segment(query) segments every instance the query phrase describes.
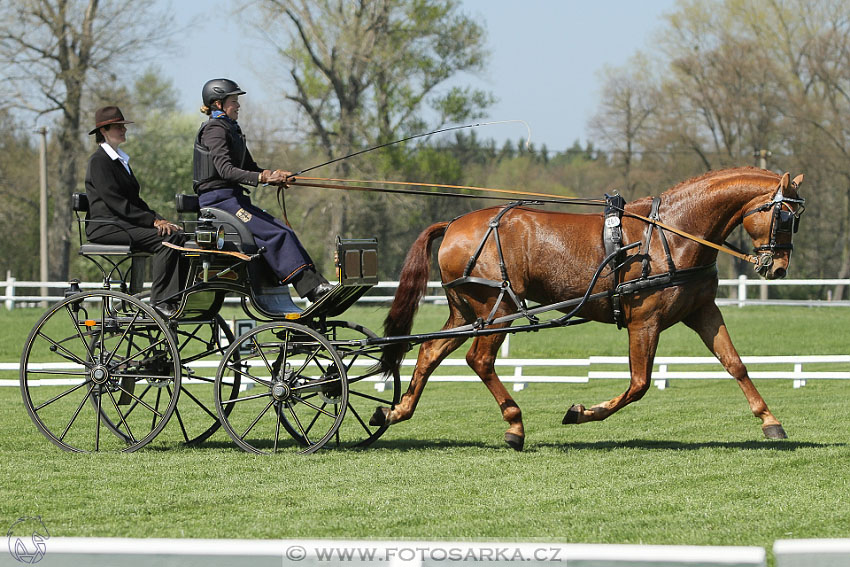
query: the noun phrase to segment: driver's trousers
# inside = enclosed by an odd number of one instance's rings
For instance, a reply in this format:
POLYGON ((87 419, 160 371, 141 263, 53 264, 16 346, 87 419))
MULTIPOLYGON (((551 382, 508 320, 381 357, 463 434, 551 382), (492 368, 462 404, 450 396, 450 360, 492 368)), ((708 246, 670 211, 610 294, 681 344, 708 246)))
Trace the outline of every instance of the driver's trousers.
POLYGON ((282 284, 292 283, 302 297, 324 279, 316 273, 314 263, 292 229, 280 220, 251 203, 249 196, 240 188, 221 188, 201 192, 199 196, 200 207, 215 207, 231 213, 244 223, 253 235, 257 246, 264 247, 263 257, 282 284), (314 282, 314 276, 320 278, 314 282))

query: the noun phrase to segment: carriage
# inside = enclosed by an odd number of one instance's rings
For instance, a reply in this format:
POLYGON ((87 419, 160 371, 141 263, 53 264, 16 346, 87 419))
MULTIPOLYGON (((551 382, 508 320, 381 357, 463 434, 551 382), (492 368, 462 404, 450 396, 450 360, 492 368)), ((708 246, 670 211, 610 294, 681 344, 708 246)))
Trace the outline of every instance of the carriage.
POLYGON ((192 217, 182 222, 189 239, 180 249, 188 267, 176 312, 167 318, 150 304, 142 284, 147 253, 135 252, 130 245, 105 245, 84 242, 86 194, 75 194, 72 201, 80 234, 79 253, 98 267, 104 284, 101 289, 81 290, 77 281, 72 281, 63 299, 47 310, 27 338, 21 358, 21 385, 25 406, 39 430, 53 443, 68 451, 137 450, 151 442, 170 421, 176 421, 182 442, 190 446, 203 442, 222 426, 237 445, 250 452, 289 451, 309 453, 329 443, 335 446, 366 446, 381 435, 387 426, 370 426, 363 417, 377 403, 393 405, 399 398, 399 382, 379 380, 376 353, 351 344, 355 340, 377 336, 363 325, 337 318, 377 282, 377 244, 374 239, 338 240, 336 255, 339 286, 302 310, 292 301, 287 286, 277 285, 249 231, 234 215, 216 208, 200 208, 196 195, 177 195, 177 212, 192 217), (240 296, 242 309, 250 319, 251 327, 237 338, 220 314, 226 295, 240 296))
POLYGON ((166 319, 147 300, 140 288, 143 257, 128 246, 105 246, 82 242, 85 195, 74 196, 81 237, 80 253, 100 267, 104 288, 84 291, 73 281, 64 299, 48 309, 28 336, 21 359, 21 388, 26 408, 39 430, 57 446, 70 451, 136 450, 151 442, 174 417, 184 444, 200 444, 222 426, 237 445, 248 452, 313 452, 324 446, 367 446, 383 434, 389 425, 411 418, 429 375, 451 351, 473 338, 467 361, 492 393, 508 426, 505 443, 521 451, 525 437, 521 411, 495 374, 494 361, 505 334, 597 321, 616 324, 628 329, 631 381, 625 393, 593 406, 571 405, 563 419, 565 425, 603 420, 647 391, 660 332, 680 320, 693 329, 737 381, 768 438, 785 438, 784 430, 758 393, 732 344, 716 304, 718 250, 749 261, 764 278, 785 276, 804 201, 797 192, 802 179, 751 168, 734 168, 688 180, 654 198, 627 203, 615 195, 590 204, 605 206, 601 214, 554 213, 533 207, 542 201, 517 201, 426 227, 409 251, 381 338, 357 323, 338 318, 377 282, 377 246, 375 240, 338 240, 336 258, 339 286, 301 311, 283 287, 276 284, 249 232, 235 216, 215 208, 200 208, 195 196, 178 196, 177 211, 193 215, 183 226, 192 239, 179 249, 190 260, 177 311, 166 319), (439 263, 451 315, 441 331, 411 335, 412 320, 428 279, 431 243, 442 236, 439 263), (219 314, 226 295, 240 296, 242 309, 257 325, 236 337, 219 314), (401 396, 399 365, 411 344, 422 344, 408 390, 401 396), (724 240, 740 224, 753 240, 754 255, 735 249, 724 240))

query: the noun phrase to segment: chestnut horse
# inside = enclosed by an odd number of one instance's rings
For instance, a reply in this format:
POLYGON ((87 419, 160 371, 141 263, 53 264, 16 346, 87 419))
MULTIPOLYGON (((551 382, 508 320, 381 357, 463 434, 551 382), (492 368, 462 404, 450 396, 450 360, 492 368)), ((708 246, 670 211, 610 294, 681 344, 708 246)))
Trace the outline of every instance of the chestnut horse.
MULTIPOLYGON (((482 279, 445 288, 451 314, 442 329, 453 329, 468 323, 517 313, 517 305, 506 296, 497 305, 500 289, 480 283, 483 279, 509 282, 521 305, 525 299, 547 305, 583 296, 607 253, 602 238, 604 215, 560 213, 514 206, 499 219, 498 246, 492 234, 486 238, 488 226, 503 208, 480 209, 449 222, 439 222, 423 230, 406 257, 396 294, 384 328, 386 337, 408 335, 429 275, 431 243, 443 235, 438 257, 443 284, 465 275, 482 279), (507 274, 503 278, 498 247, 501 247, 507 274), (470 272, 470 259, 483 244, 470 272)), ((588 408, 578 404, 568 410, 563 423, 580 423, 602 420, 645 395, 649 385, 660 332, 680 321, 694 330, 740 386, 754 415, 761 419, 763 432, 767 438, 786 438, 785 432, 756 389, 732 343, 715 300, 718 281, 714 266, 718 250, 665 229, 669 256, 660 236, 649 237, 648 222, 631 215, 650 216, 652 198, 644 198, 625 205, 621 223, 623 244, 642 242, 625 253, 618 275, 621 282, 670 271, 670 259, 677 270, 705 266, 710 269, 696 271, 696 278, 620 295, 620 323, 628 329, 631 383, 623 394, 588 408)), ((760 257, 756 269, 766 279, 783 278, 789 266, 792 234, 803 208, 796 190, 803 177, 780 176, 769 171, 748 167, 711 172, 684 182, 661 194, 656 219, 662 224, 719 245, 742 222, 760 257)), ((496 374, 494 364, 505 333, 476 336, 465 358, 493 395, 508 426, 504 440, 517 451, 523 448, 524 432, 521 411, 496 374)), ((370 422, 393 424, 411 418, 429 376, 445 357, 466 341, 467 337, 443 337, 423 342, 408 390, 393 408, 378 407, 370 422)), ((593 321, 615 323, 610 294, 583 305, 577 315, 593 321)), ((398 344, 385 348, 382 360, 385 371, 397 373, 408 344, 398 344)), ((616 286, 614 270, 605 269, 591 292, 612 292, 616 286)))

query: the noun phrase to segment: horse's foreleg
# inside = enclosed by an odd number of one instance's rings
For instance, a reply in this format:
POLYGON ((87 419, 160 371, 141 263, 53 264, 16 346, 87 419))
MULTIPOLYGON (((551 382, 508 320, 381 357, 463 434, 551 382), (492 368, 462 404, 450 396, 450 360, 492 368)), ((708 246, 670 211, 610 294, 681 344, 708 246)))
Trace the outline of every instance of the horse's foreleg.
POLYGON ((734 377, 744 393, 753 414, 762 420, 762 427, 764 434, 767 438, 787 438, 786 434, 780 423, 770 411, 763 399, 749 377, 747 370, 740 357, 733 345, 719 309, 714 302, 710 302, 700 310, 694 313, 684 320, 685 324, 696 331, 708 348, 718 359, 730 375, 734 377))
POLYGON ((603 420, 623 407, 642 398, 648 389, 650 382, 653 361, 657 347, 660 330, 656 324, 645 321, 629 324, 629 340, 630 382, 628 389, 621 395, 587 409, 581 404, 571 406, 563 418, 562 424, 572 424, 603 420))
POLYGON ((495 370, 495 362, 499 348, 506 336, 500 333, 495 335, 480 336, 474 339, 472 346, 466 356, 467 363, 481 379, 494 397, 501 411, 503 419, 511 425, 505 433, 505 441, 509 446, 518 451, 523 450, 524 440, 524 430, 521 411, 500 380, 495 370))
POLYGON ((462 338, 451 338, 447 339, 435 339, 422 344, 407 392, 403 394, 399 402, 392 408, 378 407, 370 420, 370 425, 392 424, 409 419, 413 414, 429 376, 448 354, 457 349, 466 339, 462 338))

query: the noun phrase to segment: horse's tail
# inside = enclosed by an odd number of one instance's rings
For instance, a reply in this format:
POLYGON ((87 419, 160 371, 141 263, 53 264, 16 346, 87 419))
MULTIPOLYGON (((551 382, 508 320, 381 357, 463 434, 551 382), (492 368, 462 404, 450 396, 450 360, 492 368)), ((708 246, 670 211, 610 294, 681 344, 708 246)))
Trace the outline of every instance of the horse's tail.
MULTIPOLYGON (((439 222, 428 227, 419 236, 407 254, 400 275, 398 287, 389 312, 384 323, 384 337, 409 335, 411 331, 414 317, 420 302, 425 293, 430 272, 430 265, 432 242, 443 235, 450 222, 439 222)), ((388 373, 396 373, 409 347, 409 343, 395 343, 384 348, 381 358, 381 368, 388 373)))

